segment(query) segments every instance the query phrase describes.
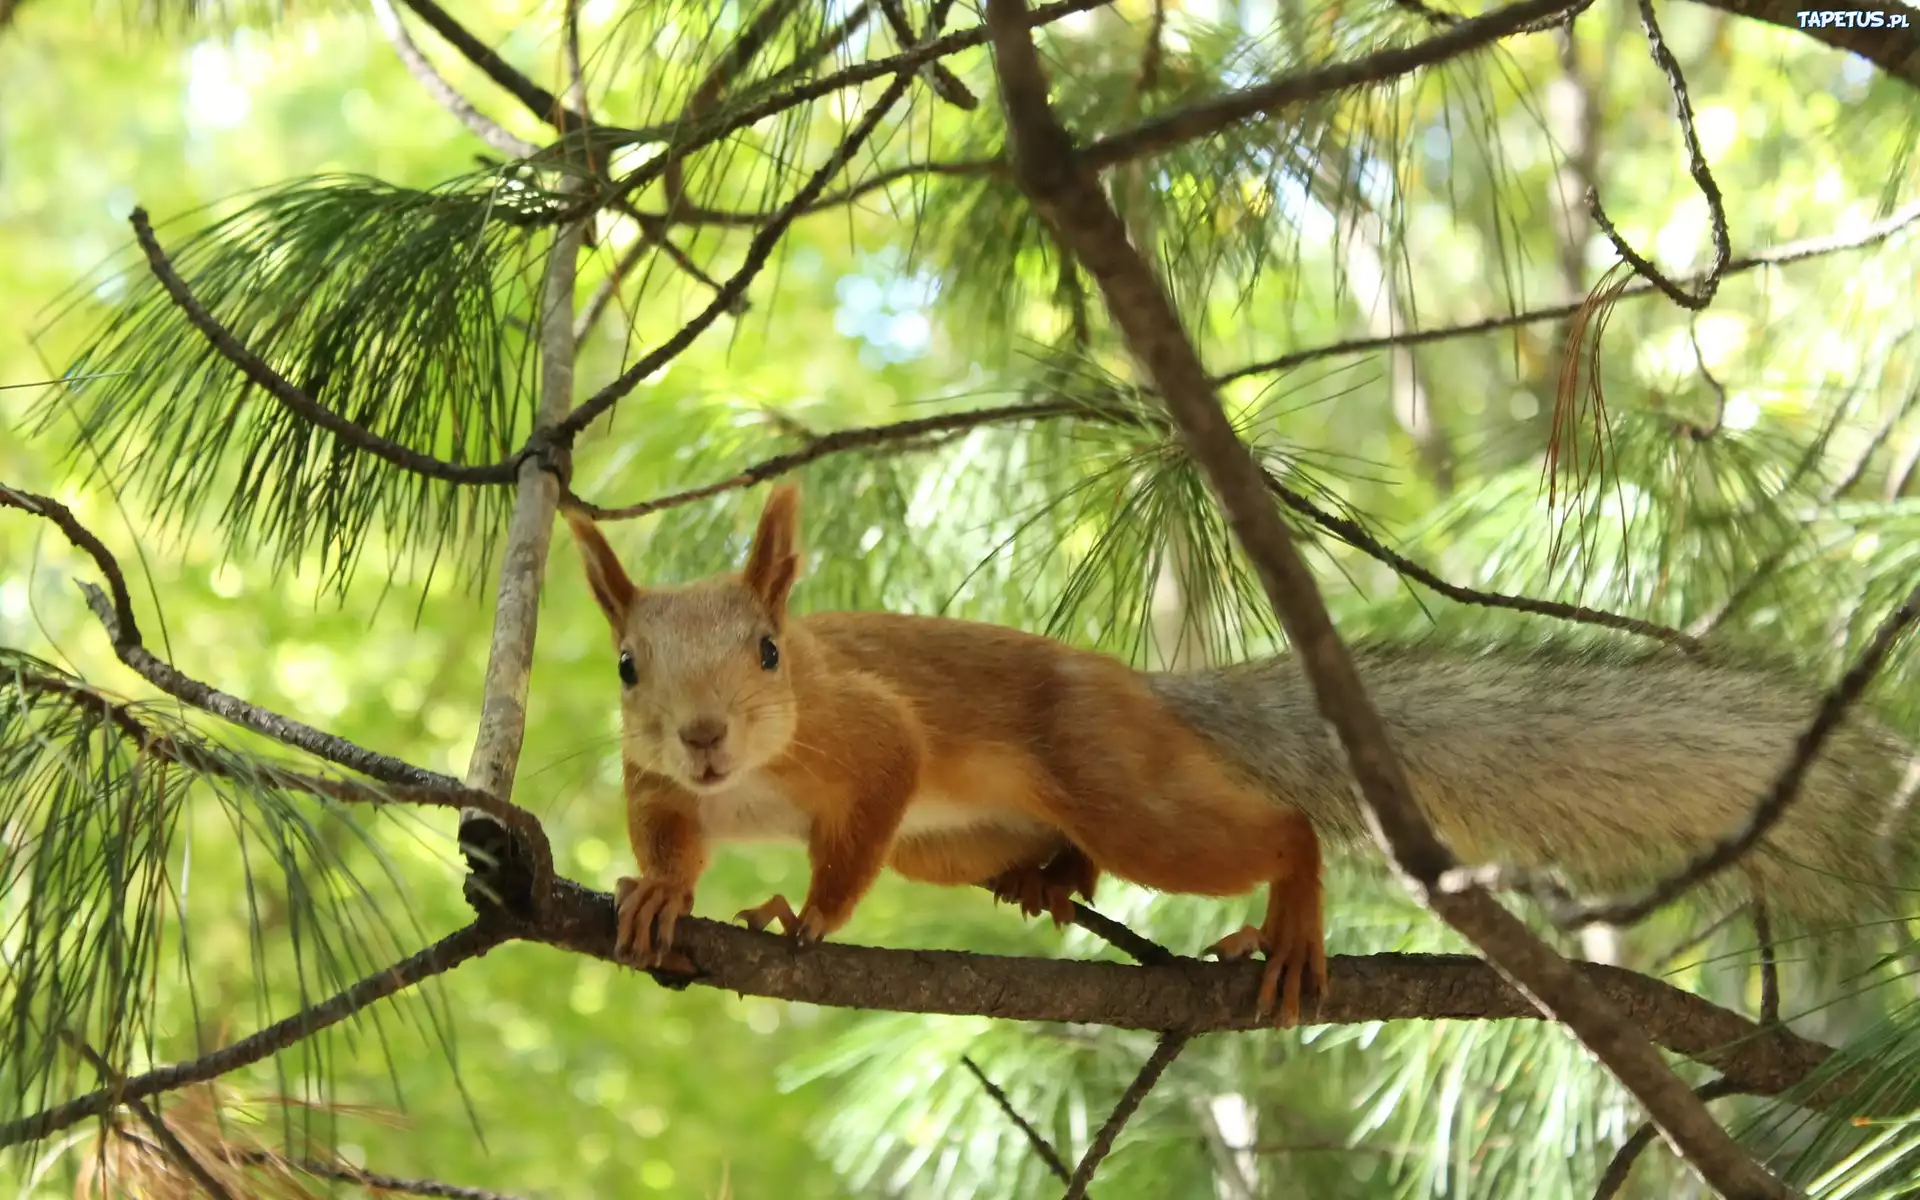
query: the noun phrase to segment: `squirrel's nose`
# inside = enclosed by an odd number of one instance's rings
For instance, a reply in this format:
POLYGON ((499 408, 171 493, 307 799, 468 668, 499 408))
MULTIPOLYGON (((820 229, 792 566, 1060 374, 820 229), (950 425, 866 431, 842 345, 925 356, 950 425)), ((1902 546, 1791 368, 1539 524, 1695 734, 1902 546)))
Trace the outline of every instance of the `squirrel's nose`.
POLYGON ((682 725, 679 731, 679 737, 685 745, 694 750, 711 750, 720 744, 727 732, 726 721, 717 718, 702 717, 682 725))

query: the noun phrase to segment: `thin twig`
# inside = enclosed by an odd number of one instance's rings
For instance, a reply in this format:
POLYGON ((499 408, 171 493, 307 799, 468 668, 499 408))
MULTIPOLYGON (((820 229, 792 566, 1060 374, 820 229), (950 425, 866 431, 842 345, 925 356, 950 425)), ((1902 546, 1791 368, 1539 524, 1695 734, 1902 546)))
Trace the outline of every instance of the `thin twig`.
POLYGON ((497 85, 520 101, 533 115, 564 133, 585 128, 588 124, 583 114, 565 106, 559 98, 507 63, 432 0, 401 0, 424 22, 497 85))
MULTIPOLYGON (((293 1157, 258 1148, 225 1147, 222 1156, 223 1160, 231 1163, 267 1166, 295 1171, 322 1179, 353 1184, 370 1191, 434 1198, 438 1200, 520 1200, 513 1195, 486 1189, 461 1186, 430 1179, 408 1179, 357 1168, 345 1162, 328 1162, 308 1157, 293 1157)), ((144 1149, 151 1148, 144 1140, 126 1131, 121 1131, 122 1138, 144 1149)))
POLYGON ((1097 170, 1163 151, 1219 132, 1244 121, 1270 116, 1278 108, 1389 81, 1484 48, 1499 40, 1526 31, 1540 19, 1569 20, 1593 0, 1523 0, 1453 24, 1434 36, 1407 46, 1387 48, 1351 60, 1313 67, 1161 114, 1132 127, 1091 142, 1078 153, 1082 169, 1097 170))
MULTIPOLYGON (((214 1200, 233 1200, 232 1193, 180 1140, 155 1111, 140 1098, 129 1098, 125 1102, 141 1122, 146 1125, 158 1142, 161 1150, 214 1200)), ((104 1086, 110 1089, 124 1088, 125 1079, 108 1061, 83 1039, 70 1034, 65 1039, 98 1073, 104 1086)))
POLYGON ((150 758, 178 765, 193 772, 349 803, 397 803, 427 807, 458 808, 473 802, 474 795, 465 789, 452 790, 404 785, 389 785, 377 788, 353 781, 313 775, 262 762, 237 767, 196 741, 156 730, 135 716, 130 703, 116 699, 82 681, 29 672, 0 673, 0 688, 10 683, 22 690, 61 697, 81 707, 93 709, 112 722, 150 758))
POLYGON ((1696 133, 1689 93, 1679 66, 1663 39, 1650 0, 1638 0, 1641 19, 1654 60, 1668 81, 1687 153, 1690 172, 1709 206, 1715 259, 1691 292, 1670 280, 1651 261, 1639 255, 1617 231, 1601 207, 1597 189, 1588 191, 1588 204, 1593 219, 1626 262, 1680 306, 1697 312, 1709 306, 1731 257, 1731 243, 1723 197, 1707 165, 1696 133))
POLYGON ((1164 1034, 1112 1111, 1076 1167, 1063 1200, 1084 1200, 1095 1172, 1110 1152, 1119 1134, 1167 1068, 1186 1046, 1191 1035, 1175 1032, 1164 1034))
POLYGON ((1554 921, 1565 929, 1593 924, 1630 925, 1641 920, 1694 887, 1738 862, 1782 817, 1799 792, 1802 781, 1828 739, 1868 687, 1898 639, 1920 615, 1920 588, 1914 589, 1900 606, 1883 619, 1864 651, 1821 702, 1811 722, 1797 740, 1791 758, 1747 816, 1741 827, 1717 840, 1712 847, 1694 856, 1687 864, 1635 897, 1576 903, 1548 898, 1548 909, 1554 921))
MULTIPOLYGON (((692 93, 682 110, 682 125, 692 125, 712 110, 735 78, 746 67, 791 15, 799 0, 768 0, 755 15, 753 19, 727 47, 692 93)), ((685 203, 683 170, 685 155, 668 157, 661 177, 669 215, 685 203)))
MULTIPOLYGON (((1638 1158, 1654 1140, 1657 1130, 1651 1122, 1642 1122, 1616 1152, 1597 1185, 1593 1200, 1612 1200, 1625 1185, 1638 1158)), ((1744 1094, 1744 1090, 1724 1079, 1711 1081, 1695 1091, 1702 1103, 1728 1096, 1744 1094)))
POLYGON ((273 1024, 222 1049, 188 1061, 142 1073, 21 1120, 0 1124, 0 1149, 39 1139, 79 1122, 104 1115, 116 1105, 211 1080, 261 1060, 343 1020, 374 1003, 484 954, 511 936, 504 926, 475 923, 443 938, 409 958, 374 973, 327 1000, 273 1024))
POLYGON ((539 147, 513 134, 484 114, 439 73, 412 39, 391 0, 371 0, 377 22, 396 55, 423 90, 478 137, 494 149, 512 159, 527 158, 538 152, 539 147))
POLYGON ((631 391, 638 383, 675 358, 723 313, 729 310, 772 256, 775 248, 798 213, 822 193, 827 183, 842 170, 911 85, 912 75, 901 73, 864 115, 828 160, 805 183, 778 216, 754 236, 741 267, 726 282, 707 307, 672 336, 590 397, 553 429, 557 438, 571 439, 631 391))
MULTIPOLYGON (((966 111, 974 111, 978 106, 978 98, 942 63, 935 59, 922 67, 922 76, 933 93, 944 102, 966 111)), ((901 50, 911 49, 920 42, 911 27, 900 0, 878 0, 879 7, 901 50)))
MULTIPOLYGON (((1417 895, 1515 979, 1551 1016, 1567 1025, 1639 1100, 1707 1183, 1732 1196, 1784 1197, 1784 1188, 1732 1139, 1670 1068, 1643 1031, 1584 983, 1580 970, 1552 950, 1480 886, 1450 891, 1441 882, 1456 863, 1414 800, 1410 784, 1289 531, 1268 496, 1264 475, 1228 419, 1164 286, 1133 245, 1101 184, 1051 110, 1046 78, 1022 17, 1023 0, 988 0, 987 15, 1017 176, 1041 216, 1098 283, 1132 354, 1152 380, 1193 459, 1199 464, 1306 672, 1321 713, 1334 728, 1357 782, 1370 828, 1417 895)), ((1566 12, 1565 6, 1539 5, 1540 11, 1566 12)), ((1486 22, 1478 17, 1449 32, 1486 22)))
POLYGON ((1530 613, 1637 634, 1678 648, 1692 655, 1703 649, 1698 639, 1687 633, 1643 619, 1572 604, 1468 588, 1448 582, 1425 567, 1392 550, 1352 520, 1326 512, 1263 469, 1267 490, 1287 506, 1342 540, 1402 574, 1460 603, 1530 613))
MULTIPOLYGON (((459 781, 368 749, 204 684, 151 654, 142 643, 125 578, 113 553, 64 506, 53 499, 0 484, 0 506, 16 508, 52 522, 72 544, 88 554, 106 579, 111 596, 92 583, 78 582, 90 608, 104 626, 119 660, 159 689, 192 706, 383 783, 444 795, 467 807, 481 809, 522 835, 532 847, 541 872, 551 872, 551 850, 540 824, 531 813, 500 797, 472 791, 459 781)), ((440 803, 422 798, 411 802, 440 803)))
POLYGON ((602 507, 572 496, 574 507, 598 521, 636 518, 703 500, 726 492, 748 488, 837 453, 1020 420, 1040 419, 1090 411, 1087 406, 1065 401, 1046 401, 936 415, 882 425, 840 430, 817 436, 800 449, 758 461, 726 479, 624 506, 602 507))
POLYGON ((154 276, 187 319, 219 353, 256 385, 298 416, 355 447, 425 477, 460 483, 498 483, 512 477, 514 465, 520 457, 500 463, 476 465, 452 463, 411 449, 376 434, 330 410, 259 358, 213 317, 182 280, 157 241, 146 210, 136 207, 128 218, 154 276))
MULTIPOLYGON (((1071 417, 1103 421, 1138 420, 1130 415, 1065 400, 1014 404, 837 431, 812 437, 803 448, 758 461, 724 479, 624 506, 603 507, 569 493, 569 503, 598 521, 636 518, 758 485, 833 454, 876 448, 943 434, 1019 421, 1071 417)), ((1266 472, 1267 487, 1281 502, 1349 545, 1457 602, 1524 612, 1633 633, 1697 654, 1699 641, 1688 634, 1646 620, 1562 602, 1477 590, 1448 582, 1429 569, 1390 548, 1355 521, 1328 512, 1266 472)))
POLYGON ((1070 1182, 1071 1174, 1052 1144, 1022 1116, 1003 1090, 996 1085, 970 1057, 962 1055, 960 1059, 962 1064, 975 1078, 1000 1109, 1017 1127, 1052 1174, 1063 1183, 1070 1182))
POLYGON ((1759 957, 1761 984, 1760 1022, 1764 1025, 1772 1026, 1779 1024, 1781 999, 1776 946, 1767 905, 1763 897, 1756 897, 1751 907, 1759 957))
MULTIPOLYGON (((1408 331, 1382 337, 1355 338, 1313 347, 1237 367, 1213 378, 1218 385, 1255 375, 1283 371, 1326 358, 1440 342, 1550 321, 1563 320, 1580 312, 1589 302, 1584 298, 1566 303, 1473 322, 1408 331)), ((1920 201, 1915 202, 1849 235, 1832 234, 1797 240, 1729 261, 1723 276, 1871 247, 1920 220, 1920 201)), ((1637 280, 1620 290, 1616 300, 1655 294, 1659 289, 1646 280, 1637 280)))

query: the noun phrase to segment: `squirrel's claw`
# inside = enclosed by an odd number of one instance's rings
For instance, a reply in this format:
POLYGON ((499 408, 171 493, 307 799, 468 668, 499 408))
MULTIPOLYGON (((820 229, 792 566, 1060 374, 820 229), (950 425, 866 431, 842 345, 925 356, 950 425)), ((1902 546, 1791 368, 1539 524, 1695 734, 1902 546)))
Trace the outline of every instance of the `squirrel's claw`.
POLYGON ((1077 849, 1068 848, 1043 864, 1027 864, 1006 870, 987 883, 998 900, 1014 904, 1029 918, 1048 913, 1057 928, 1071 923, 1074 913, 1074 899, 1077 894, 1091 901, 1099 872, 1077 849))
POLYGON ((742 910, 736 914, 736 920, 743 920, 749 928, 757 932, 765 931, 773 922, 778 921, 784 933, 803 944, 819 941, 825 935, 824 920, 811 905, 804 905, 800 913, 796 914, 784 896, 777 894, 761 905, 742 910))
POLYGON ((1290 1028, 1299 1025, 1303 990, 1317 1003, 1328 993, 1327 971, 1323 946, 1317 937, 1309 937, 1283 922, 1272 939, 1258 927, 1248 925, 1208 947, 1203 954, 1216 956, 1224 960, 1248 958, 1258 951, 1266 956, 1259 987, 1256 1015, 1264 1020, 1271 1015, 1277 1028, 1290 1028))
POLYGON ((654 968, 662 965, 671 947, 678 918, 691 911, 692 889, 675 881, 647 878, 623 877, 616 882, 615 895, 618 917, 614 957, 642 968, 654 968))

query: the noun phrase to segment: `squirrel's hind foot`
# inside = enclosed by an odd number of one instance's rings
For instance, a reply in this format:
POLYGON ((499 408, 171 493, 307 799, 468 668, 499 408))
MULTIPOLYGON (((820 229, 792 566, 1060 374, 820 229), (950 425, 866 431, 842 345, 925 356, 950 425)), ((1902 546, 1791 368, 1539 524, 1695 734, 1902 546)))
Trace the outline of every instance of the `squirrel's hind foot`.
POLYGON ((999 900, 1014 904, 1029 918, 1048 913, 1057 928, 1073 921, 1075 895, 1091 901, 1100 871, 1077 848, 1069 847, 1060 851, 1043 864, 1031 863, 1011 868, 992 878, 987 885, 999 900))
POLYGON ((1225 959, 1242 959, 1259 952, 1266 956, 1259 987, 1256 1014, 1262 1021, 1271 1017, 1278 1028, 1293 1028, 1300 1023, 1303 994, 1312 1001, 1316 1012, 1329 990, 1323 935, 1317 906, 1294 908, 1270 905, 1267 930, 1248 925, 1208 947, 1203 953, 1225 959))
POLYGON ((775 920, 781 925, 783 932, 802 944, 821 940, 825 933, 825 922, 817 911, 809 905, 804 905, 800 913, 796 914, 784 895, 777 894, 758 906, 740 911, 734 919, 743 921, 755 932, 765 931, 775 920))

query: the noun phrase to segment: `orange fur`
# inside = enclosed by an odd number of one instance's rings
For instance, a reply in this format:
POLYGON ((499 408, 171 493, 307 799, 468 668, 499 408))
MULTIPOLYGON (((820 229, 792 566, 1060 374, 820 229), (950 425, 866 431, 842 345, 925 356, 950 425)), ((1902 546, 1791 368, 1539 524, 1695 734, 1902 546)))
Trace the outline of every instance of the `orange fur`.
POLYGON ((592 586, 636 681, 621 692, 630 833, 642 876, 621 882, 621 951, 648 965, 658 964, 704 864, 709 836, 783 835, 804 839, 813 869, 807 897, 798 915, 778 896, 742 915, 758 927, 776 919, 803 940, 825 936, 843 925, 884 864, 913 879, 952 885, 984 883, 1031 914, 1070 915, 1072 894, 1088 895, 1101 871, 1161 890, 1228 896, 1270 884, 1267 920, 1216 945, 1221 954, 1267 952, 1260 1008, 1297 1022, 1303 982, 1325 989, 1319 845, 1305 816, 1266 797, 1168 709, 1123 662, 1015 630, 956 620, 875 613, 786 614, 786 598, 798 571, 796 491, 788 486, 769 496, 744 571, 675 588, 635 588, 592 523, 569 513, 592 586))

